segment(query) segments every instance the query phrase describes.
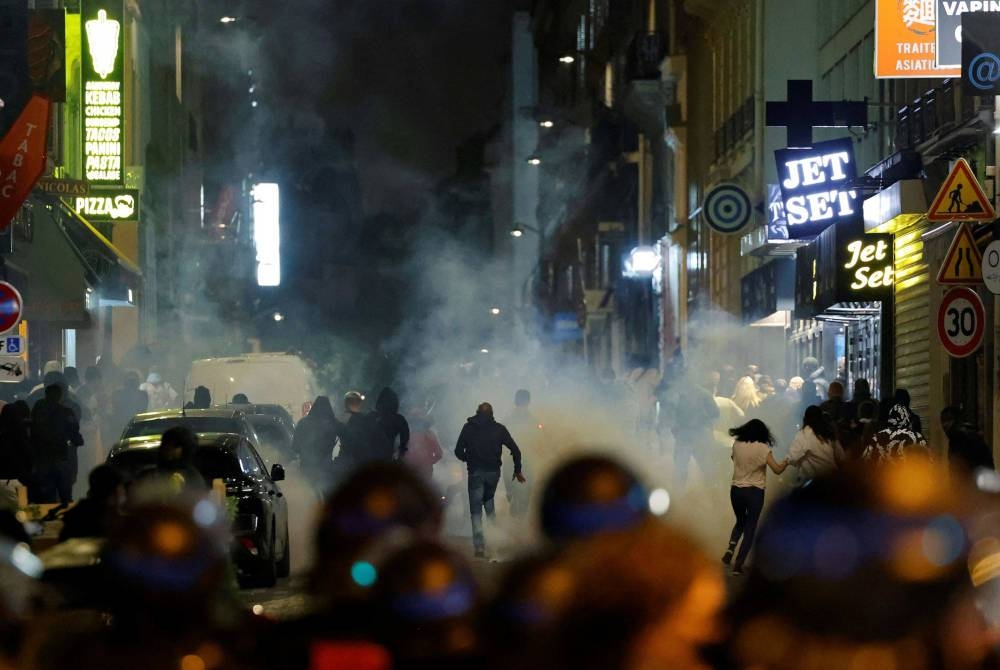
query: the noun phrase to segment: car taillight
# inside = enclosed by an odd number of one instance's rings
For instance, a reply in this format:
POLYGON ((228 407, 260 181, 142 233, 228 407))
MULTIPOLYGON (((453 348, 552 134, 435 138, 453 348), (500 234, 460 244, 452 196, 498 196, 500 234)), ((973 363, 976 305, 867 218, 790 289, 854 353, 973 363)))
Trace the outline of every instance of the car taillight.
POLYGON ((259 552, 252 538, 248 537, 240 537, 239 540, 240 544, 250 553, 255 556, 257 556, 259 552))
POLYGON ((311 411, 313 403, 311 401, 307 401, 302 404, 302 417, 306 416, 311 411))
POLYGON ((310 650, 310 670, 337 670, 347 668, 354 670, 389 670, 392 666, 391 657, 386 649, 378 645, 365 642, 343 642, 321 641, 314 642, 310 650))

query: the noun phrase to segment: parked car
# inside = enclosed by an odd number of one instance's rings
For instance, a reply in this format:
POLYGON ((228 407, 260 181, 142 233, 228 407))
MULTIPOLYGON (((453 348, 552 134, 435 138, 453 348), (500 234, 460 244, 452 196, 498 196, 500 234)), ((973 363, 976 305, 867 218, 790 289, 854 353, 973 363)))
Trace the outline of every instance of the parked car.
POLYGON ((291 416, 283 406, 275 404, 251 404, 247 405, 223 405, 224 408, 242 411, 257 434, 259 439, 260 451, 266 462, 289 461, 298 457, 292 450, 294 431, 294 423, 291 416))
POLYGON ((286 477, 283 467, 276 463, 268 469, 259 454, 259 438, 247 417, 241 410, 222 408, 202 410, 169 410, 139 414, 130 421, 118 443, 111 450, 107 461, 135 477, 156 466, 158 444, 164 431, 175 426, 187 426, 197 435, 199 446, 195 456, 195 465, 207 481, 223 480, 227 499, 235 502, 230 507, 235 510, 232 527, 235 539, 232 554, 241 585, 272 586, 277 578, 287 576, 290 568, 290 551, 287 504, 277 483, 286 477))

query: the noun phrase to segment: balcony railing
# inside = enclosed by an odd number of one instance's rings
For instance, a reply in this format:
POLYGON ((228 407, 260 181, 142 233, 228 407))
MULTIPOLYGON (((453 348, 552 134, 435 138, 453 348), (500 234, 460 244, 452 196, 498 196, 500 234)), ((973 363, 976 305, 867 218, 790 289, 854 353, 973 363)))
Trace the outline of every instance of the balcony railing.
POLYGON ((714 132, 715 148, 715 161, 720 160, 736 147, 745 137, 753 132, 755 121, 755 111, 754 98, 749 96, 723 124, 714 132))

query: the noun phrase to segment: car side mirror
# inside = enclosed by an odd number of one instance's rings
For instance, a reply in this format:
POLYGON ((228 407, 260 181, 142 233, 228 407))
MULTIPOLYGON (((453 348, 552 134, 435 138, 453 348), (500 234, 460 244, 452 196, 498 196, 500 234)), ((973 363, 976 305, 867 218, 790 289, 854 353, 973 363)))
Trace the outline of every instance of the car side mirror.
POLYGON ((271 470, 271 479, 276 482, 285 480, 285 471, 282 465, 278 464, 273 464, 271 470))

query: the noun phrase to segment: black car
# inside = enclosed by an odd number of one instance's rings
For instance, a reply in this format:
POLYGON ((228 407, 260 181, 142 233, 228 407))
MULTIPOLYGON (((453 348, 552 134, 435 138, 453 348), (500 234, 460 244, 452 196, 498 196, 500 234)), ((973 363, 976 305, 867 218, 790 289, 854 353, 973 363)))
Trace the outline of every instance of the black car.
POLYGON ((286 501, 277 483, 285 478, 284 468, 276 463, 268 470, 258 452, 259 439, 245 415, 238 410, 210 409, 206 410, 171 410, 138 414, 129 424, 118 443, 112 449, 107 461, 135 477, 155 467, 159 442, 163 432, 172 427, 184 425, 197 434, 199 446, 195 454, 195 465, 209 483, 219 479, 224 483, 226 499, 233 514, 233 558, 241 585, 272 586, 277 578, 287 576, 290 568, 290 548, 286 501))
POLYGON ((292 450, 294 431, 294 423, 290 414, 281 405, 271 404, 245 404, 241 405, 225 405, 220 407, 242 411, 258 436, 261 454, 267 460, 273 456, 279 456, 284 459, 292 459, 297 457, 292 450))

